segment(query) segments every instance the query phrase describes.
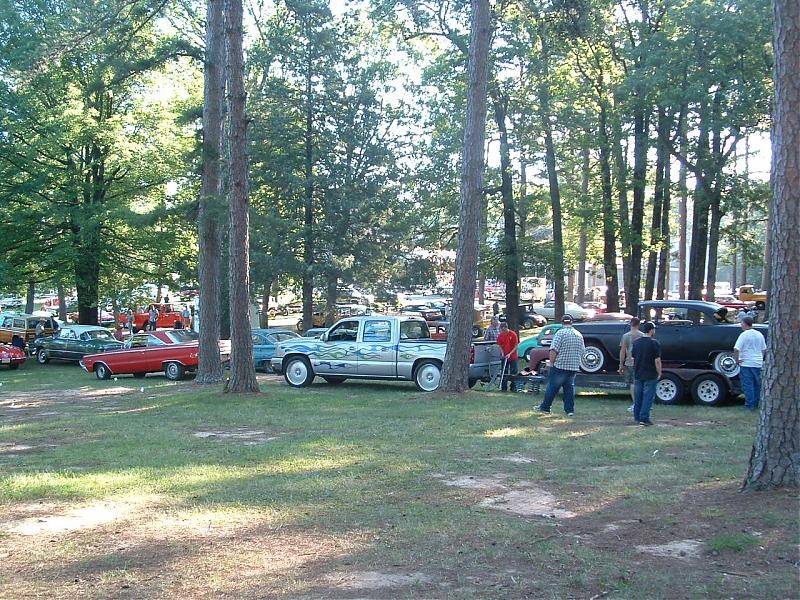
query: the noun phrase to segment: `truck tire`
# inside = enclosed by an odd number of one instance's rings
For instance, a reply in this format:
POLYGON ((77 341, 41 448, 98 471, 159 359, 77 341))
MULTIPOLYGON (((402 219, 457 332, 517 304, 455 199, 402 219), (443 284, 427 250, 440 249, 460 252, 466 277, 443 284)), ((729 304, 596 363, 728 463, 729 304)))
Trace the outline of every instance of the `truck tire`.
POLYGON ((657 384, 655 398, 657 403, 668 405, 674 405, 680 403, 684 395, 684 382, 678 376, 671 373, 664 373, 662 377, 657 384))
POLYGON ((165 364, 164 367, 165 375, 168 380, 175 381, 179 381, 183 379, 185 375, 185 367, 179 362, 172 361, 165 364))
POLYGON ((303 325, 303 320, 301 319, 297 322, 296 326, 297 332, 302 334, 304 332, 303 325))
POLYGON ((438 389, 441 375, 441 364, 433 360, 424 360, 419 363, 414 372, 414 382, 419 390, 427 392, 432 392, 438 389))
POLYGON ((340 384, 345 382, 347 378, 340 376, 323 376, 322 378, 329 384, 336 385, 340 384))
POLYGON ((727 394, 727 389, 722 379, 719 375, 709 374, 704 374, 697 377, 692 381, 691 394, 693 399, 696 404, 711 406, 717 406, 725 401, 727 394))
POLYGON ((313 381, 315 376, 310 363, 307 358, 300 356, 296 356, 291 358, 286 362, 283 370, 285 381, 292 387, 300 388, 309 386, 313 381))
POLYGON ((585 351, 581 363, 581 370, 586 373, 594 374, 603 371, 609 361, 603 349, 599 344, 592 342, 585 344, 585 351))
POLYGON ((740 367, 734 358, 734 354, 731 350, 719 353, 714 356, 712 363, 714 370, 730 379, 738 375, 740 371, 740 367))

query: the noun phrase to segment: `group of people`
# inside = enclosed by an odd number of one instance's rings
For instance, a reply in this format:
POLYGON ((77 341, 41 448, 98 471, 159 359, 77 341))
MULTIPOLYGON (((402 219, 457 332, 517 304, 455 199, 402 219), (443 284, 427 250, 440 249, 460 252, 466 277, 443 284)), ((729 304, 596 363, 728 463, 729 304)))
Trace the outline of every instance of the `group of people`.
MULTIPOLYGON (((652 321, 641 322, 637 317, 630 320, 630 331, 622 336, 620 347, 619 373, 623 375, 629 387, 633 403, 629 409, 633 414, 634 422, 644 427, 653 425, 651 411, 656 395, 657 385, 663 374, 660 343, 654 337, 657 327, 652 321)), ((543 401, 538 407, 539 412, 550 413, 553 402, 559 391, 563 389, 564 409, 567 416, 573 416, 575 409, 575 378, 580 371, 585 348, 582 334, 573 327, 573 317, 566 315, 561 320, 562 326, 553 337, 549 352, 550 364, 547 387, 543 401)), ((755 411, 758 406, 761 383, 761 375, 766 349, 764 336, 753 328, 754 318, 747 314, 741 320, 742 331, 734 346, 734 356, 740 368, 739 376, 747 410, 755 411)), ((517 348, 520 338, 495 316, 483 339, 496 341, 503 353, 505 366, 501 386, 503 392, 510 388, 509 378, 519 373, 517 348)))

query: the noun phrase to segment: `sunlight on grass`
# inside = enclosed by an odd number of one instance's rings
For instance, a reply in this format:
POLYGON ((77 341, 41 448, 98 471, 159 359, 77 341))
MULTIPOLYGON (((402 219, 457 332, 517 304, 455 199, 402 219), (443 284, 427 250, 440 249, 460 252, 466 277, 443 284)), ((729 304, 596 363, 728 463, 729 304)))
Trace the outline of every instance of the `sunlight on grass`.
POLYGON ((507 427, 485 431, 483 436, 490 438, 496 438, 519 437, 528 436, 534 434, 536 428, 528 426, 529 427, 507 427))

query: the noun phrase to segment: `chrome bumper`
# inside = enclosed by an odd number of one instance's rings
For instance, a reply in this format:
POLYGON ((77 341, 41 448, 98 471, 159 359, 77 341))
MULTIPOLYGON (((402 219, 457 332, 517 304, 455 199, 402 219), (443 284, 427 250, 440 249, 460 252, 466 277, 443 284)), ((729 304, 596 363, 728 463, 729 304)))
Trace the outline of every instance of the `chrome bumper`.
POLYGON ((89 372, 82 359, 79 362, 79 366, 86 372, 88 373, 89 372))
POLYGON ((270 365, 273 371, 278 374, 282 374, 282 366, 283 358, 279 358, 273 357, 270 362, 270 365))

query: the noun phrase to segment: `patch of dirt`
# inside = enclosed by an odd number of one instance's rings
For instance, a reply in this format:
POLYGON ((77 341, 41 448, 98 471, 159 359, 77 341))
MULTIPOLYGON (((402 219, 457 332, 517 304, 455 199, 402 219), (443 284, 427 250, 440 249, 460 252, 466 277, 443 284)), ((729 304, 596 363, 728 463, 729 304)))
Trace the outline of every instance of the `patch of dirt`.
POLYGON ((443 481, 445 485, 467 489, 482 490, 490 490, 495 491, 509 489, 501 482, 508 477, 504 474, 497 474, 485 477, 467 476, 462 476, 443 481))
POLYGON ((56 506, 45 504, 34 504, 23 508, 19 517, 0 523, 0 531, 10 534, 29 536, 50 535, 91 529, 130 517, 135 511, 141 507, 141 502, 114 501, 106 500, 66 509, 56 506))
POLYGON ((252 430, 241 427, 228 430, 203 430, 194 432, 192 436, 203 439, 230 440, 238 442, 245 445, 257 445, 278 439, 278 436, 268 436, 266 432, 261 430, 252 430))
POLYGON ((484 499, 478 506, 493 509, 525 517, 545 517, 563 519, 577 517, 576 513, 559 507, 554 495, 539 488, 532 487, 523 489, 513 490, 500 495, 484 499))
POLYGON ((528 464, 532 463, 537 462, 537 459, 530 457, 521 455, 521 454, 517 452, 510 455, 502 457, 497 457, 496 460, 500 460, 509 462, 513 463, 524 464, 528 464))
POLYGON ((390 573, 373 571, 359 571, 348 573, 339 573, 328 575, 325 580, 337 587, 349 590, 374 590, 412 586, 424 583, 429 583, 433 580, 423 573, 416 572, 405 574, 390 573))
POLYGON ((659 557, 673 558, 685 560, 692 560, 700 557, 703 547, 703 542, 691 539, 678 540, 659 545, 636 545, 637 551, 659 557))

